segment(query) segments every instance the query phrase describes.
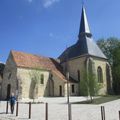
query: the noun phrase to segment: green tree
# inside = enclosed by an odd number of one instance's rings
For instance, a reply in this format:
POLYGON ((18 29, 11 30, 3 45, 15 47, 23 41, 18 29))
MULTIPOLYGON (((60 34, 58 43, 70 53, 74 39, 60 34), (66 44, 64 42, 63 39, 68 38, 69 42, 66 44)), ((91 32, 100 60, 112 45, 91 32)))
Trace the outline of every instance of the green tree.
POLYGON ((87 72, 89 73, 85 72, 83 74, 83 80, 81 80, 80 86, 81 90, 80 90, 82 95, 85 96, 91 97, 90 98, 91 102, 93 102, 93 100, 94 96, 98 95, 98 92, 100 88, 101 88, 99 83, 97 81, 95 74, 91 73, 93 72, 87 72))
POLYGON ((116 94, 120 94, 120 45, 114 49, 112 53, 113 55, 113 62, 112 69, 113 81, 113 85, 114 91, 116 94))
POLYGON ((97 44, 106 56, 107 57, 110 64, 112 65, 113 61, 113 53, 114 49, 118 47, 120 44, 120 40, 116 38, 112 37, 111 37, 107 39, 99 39, 97 42, 97 44))

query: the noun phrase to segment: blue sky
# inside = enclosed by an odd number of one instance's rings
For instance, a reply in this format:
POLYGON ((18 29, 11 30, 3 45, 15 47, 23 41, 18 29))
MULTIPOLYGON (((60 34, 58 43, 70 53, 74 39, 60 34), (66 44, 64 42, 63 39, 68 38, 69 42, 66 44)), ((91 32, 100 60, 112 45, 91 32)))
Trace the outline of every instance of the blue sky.
MULTIPOLYGON (((81 0, 0 0, 0 60, 1 62, 5 62, 7 58, 10 51, 11 50, 15 50, 27 52, 45 56, 55 57, 55 58, 59 56, 67 46, 69 46, 73 44, 77 41, 78 31, 79 33, 79 28, 81 13, 81 0)), ((94 39, 97 40, 100 38, 106 38, 112 36, 119 38, 120 38, 120 0, 84 0, 85 5, 89 23, 91 31, 93 34, 94 39)))

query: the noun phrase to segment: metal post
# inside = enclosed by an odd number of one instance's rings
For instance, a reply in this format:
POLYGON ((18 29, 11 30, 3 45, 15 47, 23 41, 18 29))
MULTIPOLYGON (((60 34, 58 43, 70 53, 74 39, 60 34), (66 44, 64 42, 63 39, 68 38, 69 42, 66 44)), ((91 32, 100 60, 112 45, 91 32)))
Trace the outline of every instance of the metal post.
POLYGON ((119 112, 119 120, 120 120, 120 110, 119 112))
POLYGON ((101 116, 102 120, 105 120, 105 110, 104 106, 101 106, 101 116))
POLYGON ((31 119, 31 102, 29 102, 29 119, 31 119))
POLYGON ((67 102, 69 105, 70 100, 69 102, 69 73, 68 71, 66 77, 67 75, 67 102))
POLYGON ((68 120, 72 120, 72 112, 71 107, 71 103, 69 103, 68 106, 68 120))
POLYGON ((8 114, 8 102, 7 100, 6 109, 6 114, 8 114))
POLYGON ((104 120, 105 120, 105 107, 103 105, 103 110, 104 120))
POLYGON ((103 106, 101 106, 101 116, 102 120, 104 120, 103 115, 103 106))
POLYGON ((18 101, 16 104, 16 116, 18 116, 18 101))
POLYGON ((45 104, 46 108, 45 106, 46 109, 45 110, 45 120, 48 120, 48 103, 45 104))

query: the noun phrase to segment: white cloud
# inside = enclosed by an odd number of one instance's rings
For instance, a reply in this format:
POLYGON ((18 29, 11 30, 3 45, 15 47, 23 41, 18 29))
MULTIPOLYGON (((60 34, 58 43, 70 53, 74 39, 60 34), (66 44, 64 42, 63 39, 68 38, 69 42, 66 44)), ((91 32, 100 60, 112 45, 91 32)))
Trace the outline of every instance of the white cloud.
POLYGON ((26 0, 30 3, 32 3, 34 1, 32 0, 26 0))
POLYGON ((43 0, 43 5, 46 9, 47 8, 54 4, 55 3, 59 2, 61 0, 43 0))
POLYGON ((61 0, 24 0, 28 2, 28 3, 32 3, 36 1, 39 2, 41 2, 44 8, 47 8, 53 5, 54 4, 59 2, 61 0))
POLYGON ((49 37, 52 37, 50 38, 54 37, 53 33, 49 33, 49 37))

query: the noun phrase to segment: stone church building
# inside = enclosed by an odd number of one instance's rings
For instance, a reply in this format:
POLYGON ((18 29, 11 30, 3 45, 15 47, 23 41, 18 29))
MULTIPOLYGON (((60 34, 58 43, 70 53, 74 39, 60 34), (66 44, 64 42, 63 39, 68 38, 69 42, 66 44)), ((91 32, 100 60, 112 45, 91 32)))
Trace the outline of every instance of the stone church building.
POLYGON ((17 51, 11 51, 7 60, 4 71, 2 83, 1 94, 2 99, 10 98, 9 97, 12 91, 13 92, 17 95, 19 99, 26 98, 37 98, 45 96, 66 96, 67 94, 67 88, 69 88, 69 92, 70 96, 74 96, 81 95, 81 89, 80 87, 81 81, 85 80, 84 79, 83 71, 92 71, 95 75, 97 79, 98 84, 102 84, 102 88, 99 90, 99 94, 102 95, 109 93, 112 88, 112 82, 111 69, 106 57, 102 52, 93 39, 92 34, 90 31, 88 22, 85 9, 86 8, 82 7, 82 12, 81 17, 80 28, 77 42, 73 45, 68 48, 56 59, 40 56, 26 53, 17 51), (69 82, 66 76, 66 72, 69 77, 69 82))

